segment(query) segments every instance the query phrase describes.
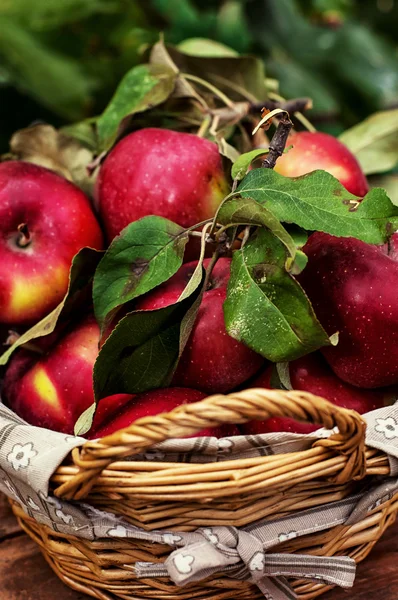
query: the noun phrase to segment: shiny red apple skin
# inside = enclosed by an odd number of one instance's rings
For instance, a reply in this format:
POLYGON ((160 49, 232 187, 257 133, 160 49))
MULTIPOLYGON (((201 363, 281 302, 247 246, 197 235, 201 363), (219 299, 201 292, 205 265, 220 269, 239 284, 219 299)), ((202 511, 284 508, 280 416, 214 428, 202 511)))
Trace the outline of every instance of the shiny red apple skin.
POLYGON ((315 170, 325 170, 338 179, 350 193, 362 198, 370 190, 365 176, 356 158, 346 146, 336 138, 323 132, 306 132, 295 132, 288 138, 287 146, 294 146, 276 161, 275 171, 287 177, 298 177, 315 170))
POLYGON ((7 161, 0 164, 0 322, 14 325, 27 324, 37 321, 51 311, 62 299, 67 289, 70 265, 73 257, 82 247, 87 246, 97 249, 103 248, 103 235, 86 195, 76 186, 57 174, 43 167, 21 161, 7 161), (28 226, 31 240, 27 246, 19 247, 17 241, 19 235, 17 227, 24 223, 28 226))
MULTIPOLYGON (((174 386, 188 387, 201 390, 208 393, 225 392, 235 388, 257 372, 264 363, 264 359, 246 346, 230 337, 226 332, 223 311, 223 304, 226 298, 227 288, 230 272, 231 258, 220 258, 215 265, 209 282, 210 286, 204 293, 194 326, 182 355, 172 382, 174 386)), ((166 282, 138 300, 135 308, 141 310, 151 310, 167 306, 176 302, 190 279, 196 266, 196 261, 185 264, 166 282)), ((205 269, 209 265, 210 259, 205 259, 204 264, 205 269)))
POLYGON ((336 347, 325 347, 322 352, 335 373, 343 380, 359 387, 368 388, 381 387, 398 384, 398 262, 380 251, 380 247, 374 246, 352 238, 339 238, 317 232, 312 234, 303 249, 308 257, 308 264, 298 277, 301 284, 308 295, 318 317, 329 335, 339 331, 339 341, 336 347))
POLYGON ((115 394, 104 398, 98 403, 93 421, 92 428, 93 430, 100 427, 110 419, 113 415, 119 411, 131 401, 135 396, 134 394, 115 394))
MULTIPOLYGON (((129 403, 110 415, 106 421, 99 427, 94 423, 92 428, 87 436, 90 439, 100 438, 109 435, 129 426, 136 420, 143 417, 152 416, 156 415, 160 413, 168 412, 181 405, 199 401, 205 398, 206 394, 197 390, 185 388, 172 387, 152 390, 134 396, 129 403)), ((239 431, 235 425, 221 425, 217 427, 204 429, 188 437, 201 437, 206 436, 225 437, 235 435, 239 435, 239 431)), ((101 407, 101 400, 98 407, 101 407)))
MULTIPOLYGON (((7 405, 30 424, 73 435, 75 423, 82 412, 94 402, 92 379, 93 366, 98 354, 99 328, 93 317, 89 317, 64 336, 42 356, 26 351, 22 351, 14 355, 6 372, 3 387, 3 395, 7 405)), ((121 394, 104 399, 96 416, 96 422, 100 423, 102 419, 106 418, 111 410, 115 410, 130 399, 131 395, 121 394)))
MULTIPOLYGON (((360 389, 344 382, 336 376, 320 353, 312 353, 289 363, 289 371, 291 384, 293 389, 309 392, 328 400, 334 404, 341 407, 354 410, 360 414, 363 414, 384 406, 393 395, 384 390, 368 390, 360 389)), ((308 433, 319 429, 322 425, 301 422, 294 419, 282 417, 274 417, 264 421, 252 421, 239 426, 242 432, 246 434, 255 434, 275 432, 308 433)), ((271 377, 274 366, 270 365, 251 383, 250 387, 271 388, 271 377)))
POLYGON ((230 190, 224 175, 221 158, 215 143, 192 134, 176 132, 165 129, 145 128, 127 135, 113 148, 101 166, 96 185, 96 198, 109 241, 131 222, 148 215, 158 215, 173 221, 184 227, 189 227, 213 216, 219 204, 230 190))

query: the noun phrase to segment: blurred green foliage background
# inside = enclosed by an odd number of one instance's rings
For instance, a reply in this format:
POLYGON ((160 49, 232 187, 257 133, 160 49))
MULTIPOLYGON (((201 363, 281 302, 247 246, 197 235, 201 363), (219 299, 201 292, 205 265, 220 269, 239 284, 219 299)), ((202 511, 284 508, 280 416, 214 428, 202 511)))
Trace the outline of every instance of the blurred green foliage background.
POLYGON ((398 0, 102 0, 0 0, 0 151, 6 151, 11 133, 37 120, 45 121, 57 126, 98 114, 103 110, 124 73, 141 60, 146 49, 159 39, 159 32, 163 32, 166 42, 179 44, 191 38, 209 38, 222 43, 239 53, 253 53, 264 59, 267 76, 279 80, 279 93, 286 97, 311 96, 315 105, 309 116, 318 129, 337 134, 377 110, 398 106, 398 0))

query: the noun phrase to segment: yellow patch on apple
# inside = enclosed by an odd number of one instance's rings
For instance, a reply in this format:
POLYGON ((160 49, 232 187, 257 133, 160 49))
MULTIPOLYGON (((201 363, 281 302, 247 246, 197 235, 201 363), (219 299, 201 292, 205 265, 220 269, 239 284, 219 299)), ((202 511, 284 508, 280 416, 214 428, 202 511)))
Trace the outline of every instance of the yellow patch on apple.
POLYGON ((37 367, 33 376, 33 387, 42 400, 52 407, 59 407, 59 400, 56 388, 48 376, 44 368, 40 367, 37 367))
MULTIPOLYGON (((9 311, 11 315, 15 315, 16 319, 22 314, 29 316, 32 311, 36 313, 36 307, 45 305, 45 299, 48 299, 48 306, 54 306, 54 300, 61 301, 64 295, 68 284, 69 270, 66 266, 62 266, 55 269, 51 267, 43 274, 38 275, 34 278, 15 277, 13 281, 13 288, 10 297, 9 311)), ((32 314, 32 319, 36 315, 32 314)))
MULTIPOLYGON (((330 168, 327 168, 327 171, 340 181, 342 180, 346 180, 348 178, 350 174, 344 166, 338 165, 331 165, 330 168)), ((326 171, 326 166, 325 169, 326 171)))

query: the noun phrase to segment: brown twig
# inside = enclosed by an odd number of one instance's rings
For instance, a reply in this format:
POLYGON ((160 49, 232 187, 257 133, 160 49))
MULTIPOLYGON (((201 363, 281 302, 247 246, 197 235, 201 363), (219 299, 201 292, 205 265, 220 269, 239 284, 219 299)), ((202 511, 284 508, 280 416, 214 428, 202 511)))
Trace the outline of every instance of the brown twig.
POLYGON ((278 158, 282 155, 286 145, 287 139, 292 128, 293 124, 288 114, 284 114, 280 120, 277 128, 271 140, 269 147, 269 151, 266 157, 262 162, 262 167, 266 168, 273 169, 278 158))
POLYGON ((303 112, 312 108, 312 99, 307 97, 302 98, 298 98, 280 102, 268 99, 262 102, 256 103, 252 103, 250 106, 250 114, 258 114, 262 108, 266 108, 270 110, 274 110, 276 108, 280 108, 292 114, 296 112, 303 112))

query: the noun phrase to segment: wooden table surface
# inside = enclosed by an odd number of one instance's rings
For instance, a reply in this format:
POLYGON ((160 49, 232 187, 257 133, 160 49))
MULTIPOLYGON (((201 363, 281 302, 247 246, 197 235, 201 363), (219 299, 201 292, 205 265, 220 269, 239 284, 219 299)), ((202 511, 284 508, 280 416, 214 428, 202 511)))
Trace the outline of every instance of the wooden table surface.
MULTIPOLYGON (((88 596, 74 591, 65 586, 53 573, 42 556, 36 544, 22 532, 12 514, 4 497, 0 493, 0 600, 88 600, 88 596)), ((369 600, 371 593, 375 595, 376 600, 398 600, 398 523, 390 528, 365 561, 359 565, 354 590, 346 590, 336 589, 322 596, 322 600, 369 600)))

